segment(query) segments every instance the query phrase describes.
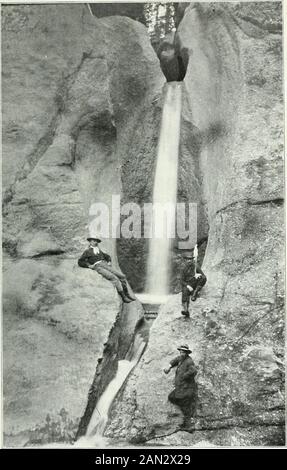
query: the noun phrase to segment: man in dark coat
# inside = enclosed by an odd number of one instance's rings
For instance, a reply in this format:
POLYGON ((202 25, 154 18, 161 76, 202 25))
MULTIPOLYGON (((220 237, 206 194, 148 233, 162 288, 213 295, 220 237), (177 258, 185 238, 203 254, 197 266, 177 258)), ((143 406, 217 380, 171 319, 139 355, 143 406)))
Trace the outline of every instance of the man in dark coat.
POLYGON ((80 267, 93 269, 101 275, 112 283, 117 290, 123 301, 127 303, 131 302, 136 299, 130 296, 128 290, 126 276, 112 267, 111 264, 111 257, 106 253, 101 250, 98 245, 102 241, 98 238, 91 237, 87 239, 89 243, 89 248, 85 250, 81 257, 79 258, 78 263, 80 267))
POLYGON ((197 263, 195 267, 195 261, 192 253, 187 253, 184 257, 188 260, 188 264, 184 268, 182 272, 181 278, 182 292, 182 305, 183 309, 182 311, 182 315, 189 316, 189 304, 190 298, 193 302, 196 300, 202 287, 206 284, 207 279, 201 268, 197 267, 197 263))
POLYGON ((185 428, 189 428, 191 424, 190 421, 196 410, 198 393, 197 388, 197 384, 194 380, 198 370, 190 356, 191 351, 186 344, 177 348, 181 354, 171 361, 168 367, 163 370, 167 375, 173 367, 177 367, 175 375, 175 388, 168 396, 168 400, 175 405, 179 406, 184 416, 184 419, 182 425, 185 428))

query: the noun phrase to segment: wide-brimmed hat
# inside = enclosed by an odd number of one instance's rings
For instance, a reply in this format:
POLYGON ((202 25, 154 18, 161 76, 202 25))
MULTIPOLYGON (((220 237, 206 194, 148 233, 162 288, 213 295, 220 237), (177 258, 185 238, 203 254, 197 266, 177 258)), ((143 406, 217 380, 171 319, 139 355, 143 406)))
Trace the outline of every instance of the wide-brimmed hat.
POLYGON ((101 239, 94 237, 89 237, 88 236, 87 241, 91 242, 90 241, 94 240, 98 242, 99 243, 101 243, 101 239))
POLYGON ((183 351, 188 353, 189 354, 192 352, 189 348, 189 346, 185 344, 183 345, 182 345, 177 348, 179 351, 183 351))

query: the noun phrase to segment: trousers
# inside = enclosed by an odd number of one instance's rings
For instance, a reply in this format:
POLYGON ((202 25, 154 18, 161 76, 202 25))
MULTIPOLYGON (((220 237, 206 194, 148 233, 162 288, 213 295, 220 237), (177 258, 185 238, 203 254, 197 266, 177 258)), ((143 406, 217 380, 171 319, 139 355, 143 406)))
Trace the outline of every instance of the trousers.
POLYGON ((189 285, 193 288, 193 292, 190 292, 188 288, 187 290, 187 285, 183 285, 182 288, 182 303, 189 302, 189 298, 193 293, 195 289, 201 290, 204 285, 205 285, 207 281, 206 276, 202 276, 198 279, 194 278, 187 284, 189 285))
POLYGON ((191 418, 195 413, 197 405, 197 396, 195 392, 193 395, 182 396, 178 396, 176 389, 175 388, 168 396, 168 400, 173 404, 178 406, 181 410, 185 418, 191 418))
POLYGON ((103 277, 111 282, 119 293, 122 293, 124 289, 123 288, 123 284, 126 285, 126 276, 111 266, 105 261, 101 261, 100 263, 96 264, 94 268, 92 269, 94 270, 103 277))

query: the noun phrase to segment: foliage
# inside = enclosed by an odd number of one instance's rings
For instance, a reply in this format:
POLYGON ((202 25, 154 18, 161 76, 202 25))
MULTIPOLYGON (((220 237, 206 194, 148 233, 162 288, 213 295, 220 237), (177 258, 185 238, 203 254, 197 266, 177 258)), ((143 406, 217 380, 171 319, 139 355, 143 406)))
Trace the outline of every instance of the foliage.
POLYGON ((159 41, 169 33, 175 30, 175 15, 176 11, 174 3, 145 3, 144 10, 146 21, 146 25, 151 38, 151 42, 156 45, 159 41))
POLYGON ((168 3, 152 2, 148 2, 146 3, 113 3, 109 4, 101 3, 90 4, 91 10, 96 17, 114 16, 115 15, 126 16, 140 22, 146 26, 155 50, 161 39, 171 32, 175 30, 177 21, 177 8, 178 4, 173 2, 168 3))

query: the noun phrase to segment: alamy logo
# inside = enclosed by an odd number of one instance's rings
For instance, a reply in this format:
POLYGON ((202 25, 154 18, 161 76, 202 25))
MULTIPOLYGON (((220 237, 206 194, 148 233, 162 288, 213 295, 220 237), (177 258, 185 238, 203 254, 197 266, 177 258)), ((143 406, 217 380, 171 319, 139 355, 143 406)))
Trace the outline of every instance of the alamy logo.
POLYGON ((89 213, 90 222, 89 229, 91 234, 96 234, 102 238, 124 238, 129 239, 133 238, 177 239, 179 249, 191 249, 197 242, 197 203, 144 203, 142 207, 134 202, 121 204, 120 195, 113 195, 111 207, 104 203, 93 203, 90 208, 89 213))

